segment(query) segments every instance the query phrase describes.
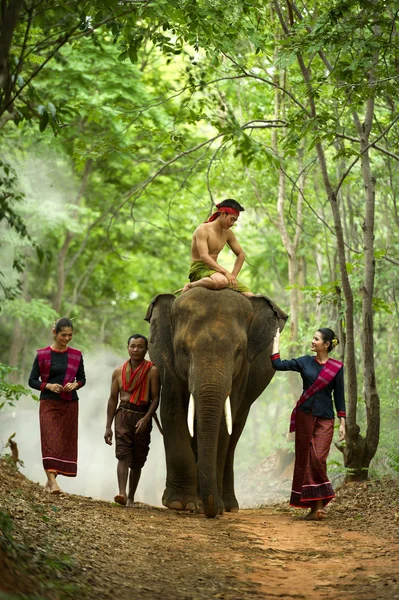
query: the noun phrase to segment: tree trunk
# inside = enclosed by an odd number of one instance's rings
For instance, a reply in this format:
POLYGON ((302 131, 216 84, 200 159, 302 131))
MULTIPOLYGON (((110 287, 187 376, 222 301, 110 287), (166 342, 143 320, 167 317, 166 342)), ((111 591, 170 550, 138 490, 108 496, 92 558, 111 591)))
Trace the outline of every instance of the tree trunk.
MULTIPOLYGON (((345 246, 340 212, 337 200, 337 195, 330 181, 324 149, 319 139, 315 144, 318 160, 321 171, 324 186, 331 208, 336 236, 339 268, 346 305, 345 313, 346 327, 346 356, 345 371, 348 392, 347 399, 347 444, 354 446, 359 441, 359 429, 356 418, 357 414, 357 378, 355 348, 354 305, 353 293, 346 266, 345 246)), ((300 54, 297 59, 307 88, 311 115, 315 119, 317 115, 310 78, 310 74, 300 54)), ((345 466, 347 466, 345 456, 345 466)))
POLYGON ((0 87, 3 91, 3 101, 0 110, 0 116, 2 116, 6 109, 13 110, 9 105, 12 86, 12 82, 9 61, 10 50, 14 33, 18 23, 23 4, 23 0, 2 0, 0 8, 0 87))
POLYGON ((367 102, 365 123, 361 124, 355 116, 355 118, 360 138, 361 168, 365 191, 365 217, 363 225, 364 267, 364 274, 362 290, 362 344, 364 388, 364 398, 366 406, 367 426, 362 468, 363 473, 356 473, 357 478, 363 479, 367 476, 370 463, 376 452, 379 440, 380 422, 380 402, 376 384, 374 357, 374 326, 373 301, 375 274, 374 239, 375 215, 375 185, 376 181, 372 174, 368 146, 372 126, 374 110, 374 100, 370 97, 367 102))

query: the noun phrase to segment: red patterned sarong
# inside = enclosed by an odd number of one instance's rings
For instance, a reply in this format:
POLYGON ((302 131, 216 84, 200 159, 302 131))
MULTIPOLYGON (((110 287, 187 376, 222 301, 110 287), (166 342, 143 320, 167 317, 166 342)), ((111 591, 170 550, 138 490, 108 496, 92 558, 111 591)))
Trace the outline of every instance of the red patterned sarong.
POLYGON ((136 369, 133 371, 130 360, 126 361, 122 368, 122 381, 123 389, 131 394, 129 402, 137 405, 148 404, 148 391, 149 391, 147 375, 152 367, 153 363, 144 359, 136 369))
POLYGON ((335 495, 332 486, 327 476, 327 467, 326 463, 332 441, 334 428, 334 419, 316 417, 299 409, 296 414, 295 461, 293 480, 290 502, 291 506, 306 508, 310 507, 312 502, 322 499, 325 506, 335 495))
POLYGON ((41 442, 44 469, 54 473, 72 477, 76 477, 77 471, 78 429, 78 401, 61 400, 51 400, 41 399, 39 414, 40 420, 41 442))

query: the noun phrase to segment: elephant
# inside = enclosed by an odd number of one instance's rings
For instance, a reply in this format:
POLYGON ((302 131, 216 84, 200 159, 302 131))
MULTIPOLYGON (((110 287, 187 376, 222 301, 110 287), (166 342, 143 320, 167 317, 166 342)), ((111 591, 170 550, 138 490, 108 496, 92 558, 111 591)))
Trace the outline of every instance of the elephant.
POLYGON ((267 386, 275 373, 270 360, 272 343, 278 327, 282 330, 288 316, 266 296, 245 297, 231 288, 215 291, 197 286, 177 298, 171 294, 160 294, 151 301, 145 319, 150 322, 149 345, 150 358, 161 372, 161 398, 160 413, 163 431, 166 460, 166 485, 162 500, 164 507, 180 510, 197 510, 200 504, 206 517, 213 518, 225 511, 238 511, 239 507, 234 490, 234 453, 252 404, 267 386))

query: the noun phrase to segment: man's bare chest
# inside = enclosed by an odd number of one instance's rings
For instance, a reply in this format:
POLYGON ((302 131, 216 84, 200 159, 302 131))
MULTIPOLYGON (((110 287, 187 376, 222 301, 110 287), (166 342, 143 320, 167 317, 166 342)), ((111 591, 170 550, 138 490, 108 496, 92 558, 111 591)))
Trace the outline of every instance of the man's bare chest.
POLYGON ((217 234, 211 231, 208 234, 208 248, 210 253, 219 253, 223 249, 227 242, 227 233, 217 234))

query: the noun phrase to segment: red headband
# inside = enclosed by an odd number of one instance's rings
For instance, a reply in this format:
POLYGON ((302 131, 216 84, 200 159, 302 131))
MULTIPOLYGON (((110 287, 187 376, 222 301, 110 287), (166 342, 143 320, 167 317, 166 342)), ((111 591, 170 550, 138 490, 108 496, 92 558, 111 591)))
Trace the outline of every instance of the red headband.
POLYGON ((219 208, 217 204, 217 206, 218 210, 214 213, 211 216, 206 222, 213 222, 220 214, 224 212, 230 214, 232 214, 238 217, 239 215, 239 211, 233 208, 227 207, 223 207, 223 206, 219 208))

